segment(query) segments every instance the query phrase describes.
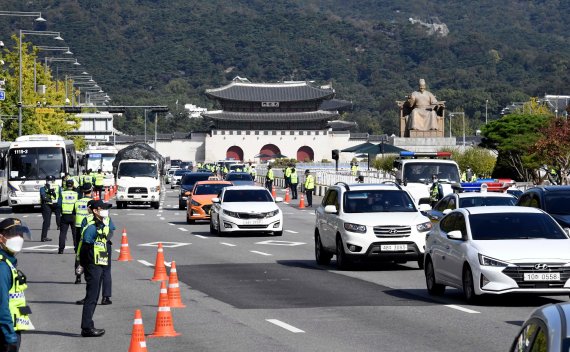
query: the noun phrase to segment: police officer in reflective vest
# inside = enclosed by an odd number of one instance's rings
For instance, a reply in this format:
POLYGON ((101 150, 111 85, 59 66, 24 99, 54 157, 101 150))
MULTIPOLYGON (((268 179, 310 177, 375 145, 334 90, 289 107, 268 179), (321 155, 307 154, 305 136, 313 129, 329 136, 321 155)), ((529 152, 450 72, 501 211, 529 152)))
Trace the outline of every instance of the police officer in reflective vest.
POLYGON ((255 168, 255 165, 250 165, 249 172, 252 177, 255 183, 256 175, 257 177, 257 172, 255 168))
POLYGON ((93 315, 96 307, 99 294, 104 267, 109 265, 110 258, 107 246, 108 239, 112 234, 113 229, 109 216, 109 209, 112 205, 99 200, 92 200, 88 203, 88 207, 93 214, 85 219, 77 254, 79 258, 80 264, 84 269, 85 279, 87 283, 86 288, 86 295, 84 300, 81 327, 81 335, 84 337, 96 337, 101 336, 105 333, 105 329, 98 329, 94 328, 93 315))
POLYGON ((292 165, 289 164, 286 168, 284 172, 285 186, 285 188, 289 188, 290 186, 291 175, 292 169, 292 165))
POLYGON ((104 183, 104 178, 105 178, 104 174, 100 168, 97 173, 94 176, 94 190, 98 195, 99 199, 104 199, 102 198, 102 194, 104 183))
POLYGON ((307 205, 308 207, 312 207, 312 197, 315 186, 315 181, 314 176, 310 174, 310 170, 306 169, 308 170, 305 170, 305 181, 304 185, 307 201, 307 205))
POLYGON ((266 188, 270 191, 272 191, 273 183, 274 179, 274 175, 271 164, 267 166, 267 171, 265 184, 266 188))
POLYGON ((27 306, 24 292, 27 288, 26 277, 21 271, 17 269, 17 261, 15 257, 22 249, 24 241, 24 237, 31 238, 29 228, 24 225, 17 218, 9 218, 0 222, 0 351, 4 351, 15 352, 19 351, 21 340, 21 331, 35 329, 29 317, 31 313, 31 309, 27 306))
POLYGON ((58 254, 63 254, 65 246, 67 231, 70 226, 72 235, 72 239, 74 243, 74 247, 76 247, 76 240, 75 217, 75 204, 78 200, 78 196, 77 192, 74 188, 74 182, 71 178, 64 182, 66 189, 61 192, 62 197, 61 206, 61 222, 59 238, 59 245, 58 254))
POLYGON ((86 183, 88 183, 92 185, 93 183, 92 174, 91 176, 92 170, 90 169, 88 170, 86 170, 84 174, 83 174, 81 179, 82 181, 82 185, 86 183))
POLYGON ((43 220, 41 236, 41 242, 51 241, 51 238, 47 238, 47 233, 51 224, 51 217, 52 213, 55 213, 56 219, 57 229, 60 230, 61 189, 59 185, 55 184, 55 177, 51 175, 46 177, 46 183, 44 187, 40 188, 40 193, 41 207, 43 220))
POLYGON ((294 167, 292 168, 291 169, 290 178, 291 198, 293 199, 297 199, 298 174, 297 173, 296 169, 294 167))
MULTIPOLYGON (((81 240, 82 226, 83 220, 90 215, 87 204, 92 198, 92 187, 91 183, 84 183, 82 186, 83 197, 81 199, 77 200, 74 206, 75 214, 75 229, 74 250, 77 255, 78 245, 81 240)), ((76 277, 75 284, 81 284, 81 273, 76 273, 76 277)), ((79 262, 77 259, 75 262, 75 268, 77 269, 79 262)))

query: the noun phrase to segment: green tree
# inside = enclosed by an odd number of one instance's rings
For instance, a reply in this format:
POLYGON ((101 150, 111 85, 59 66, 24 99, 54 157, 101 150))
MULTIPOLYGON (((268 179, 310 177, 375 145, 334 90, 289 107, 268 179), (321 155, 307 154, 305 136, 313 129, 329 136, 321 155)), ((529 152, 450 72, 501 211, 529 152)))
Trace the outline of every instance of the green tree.
POLYGON ((398 159, 398 155, 392 154, 388 154, 383 157, 375 158, 371 164, 371 166, 376 169, 380 170, 393 175, 394 174, 393 169, 394 168, 393 164, 397 157, 398 159))
POLYGON ((542 164, 547 166, 547 173, 553 168, 556 172, 561 184, 567 184, 567 179, 570 173, 570 124, 567 119, 555 118, 550 121, 549 125, 541 130, 542 135, 531 149, 531 150, 542 164))
POLYGON ((451 152, 453 160, 456 161, 459 167, 462 171, 469 167, 473 170, 478 177, 489 177, 492 173, 496 163, 497 158, 491 150, 479 147, 472 148, 468 148, 463 151, 459 148, 444 148, 439 151, 451 152))
MULTIPOLYGON (((34 90, 34 64, 37 59, 37 51, 32 49, 29 43, 23 41, 22 46, 22 131, 22 135, 37 134, 51 134, 65 136, 69 132, 78 128, 80 124, 80 119, 74 115, 65 113, 61 108, 47 109, 44 107, 55 106, 63 106, 65 102, 65 91, 56 89, 56 84, 60 87, 65 86, 64 82, 56 82, 52 79, 51 70, 37 70, 36 81, 38 85, 46 85, 45 95, 34 90)), ((0 112, 4 115, 16 117, 18 113, 19 89, 19 73, 18 38, 12 37, 17 44, 11 49, 5 48, 0 57, 5 63, 0 69, 0 75, 5 81, 6 99, 0 102, 0 112)), ((10 119, 5 124, 2 132, 4 140, 14 140, 18 135, 18 119, 10 119)), ((81 138, 76 138, 79 148, 81 144, 81 138)))

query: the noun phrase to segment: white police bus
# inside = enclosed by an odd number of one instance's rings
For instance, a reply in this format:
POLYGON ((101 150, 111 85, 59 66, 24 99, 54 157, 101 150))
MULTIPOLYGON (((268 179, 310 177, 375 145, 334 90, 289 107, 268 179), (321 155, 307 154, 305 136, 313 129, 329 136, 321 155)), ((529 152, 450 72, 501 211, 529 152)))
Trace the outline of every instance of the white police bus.
POLYGON ((108 187, 114 185, 115 183, 113 172, 113 162, 118 152, 117 148, 113 146, 89 146, 84 152, 83 160, 84 160, 85 171, 90 169, 96 172, 101 169, 105 175, 104 182, 104 186, 108 187))
POLYGON ((7 156, 8 152, 11 142, 0 142, 0 205, 6 205, 8 200, 8 189, 6 173, 7 171, 7 156))
POLYGON ((71 175, 77 175, 79 166, 73 142, 56 135, 29 135, 19 137, 11 144, 8 151, 6 172, 8 185, 8 203, 16 212, 20 207, 40 205, 39 189, 45 184, 46 177, 50 175, 55 176, 57 184, 61 185, 63 176, 67 173, 71 175))

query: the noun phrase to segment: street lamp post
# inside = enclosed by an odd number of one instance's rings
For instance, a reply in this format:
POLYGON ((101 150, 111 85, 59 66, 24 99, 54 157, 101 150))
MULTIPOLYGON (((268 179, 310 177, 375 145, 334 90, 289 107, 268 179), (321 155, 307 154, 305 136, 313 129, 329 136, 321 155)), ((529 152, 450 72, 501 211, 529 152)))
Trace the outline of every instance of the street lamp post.
POLYGON ((154 148, 156 151, 157 143, 157 132, 158 112, 155 112, 155 121, 154 130, 155 128, 154 135, 154 148))
POLYGON ((23 76, 22 71, 23 71, 22 48, 22 36, 25 35, 51 36, 57 40, 63 40, 60 35, 60 32, 42 31, 19 30, 19 40, 18 44, 19 48, 19 90, 18 113, 18 135, 21 136, 22 134, 22 115, 23 101, 22 90, 23 76))
POLYGON ((38 22, 46 22, 46 20, 42 17, 41 12, 31 12, 11 11, 0 11, 0 16, 6 16, 27 17, 36 17, 35 21, 38 22))
POLYGON ((489 102, 488 98, 486 101, 485 110, 485 124, 487 124, 488 120, 488 100, 489 102))
POLYGON ((144 141, 146 144, 147 140, 147 110, 145 107, 144 112, 144 141))
MULTIPOLYGON (((463 112, 453 112, 449 114, 451 121, 451 117, 456 115, 460 115, 462 116, 463 132, 463 146, 465 149, 466 143, 466 134, 465 117, 465 113, 463 112)), ((451 135, 451 130, 450 132, 450 137, 451 135)), ((450 124, 451 126, 451 123, 450 124)))

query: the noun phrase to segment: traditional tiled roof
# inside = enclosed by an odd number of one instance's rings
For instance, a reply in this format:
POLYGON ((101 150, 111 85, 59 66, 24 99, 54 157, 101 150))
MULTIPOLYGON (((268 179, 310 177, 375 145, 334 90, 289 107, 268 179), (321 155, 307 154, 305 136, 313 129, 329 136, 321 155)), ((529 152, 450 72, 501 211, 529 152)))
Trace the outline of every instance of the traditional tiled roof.
POLYGON ((333 120, 328 122, 328 126, 334 130, 332 131, 344 130, 348 130, 353 127, 357 127, 357 123, 352 121, 337 120, 333 120))
POLYGON ((252 102, 286 102, 331 99, 335 93, 334 89, 330 88, 325 89, 314 86, 307 82, 281 83, 255 83, 233 82, 220 88, 206 90, 206 95, 210 98, 215 99, 252 102))
POLYGON ((272 122, 279 121, 316 121, 333 119, 338 117, 337 112, 321 111, 299 112, 231 112, 218 110, 220 111, 209 111, 202 114, 202 116, 217 120, 228 121, 255 121, 264 122, 268 121, 272 122))

